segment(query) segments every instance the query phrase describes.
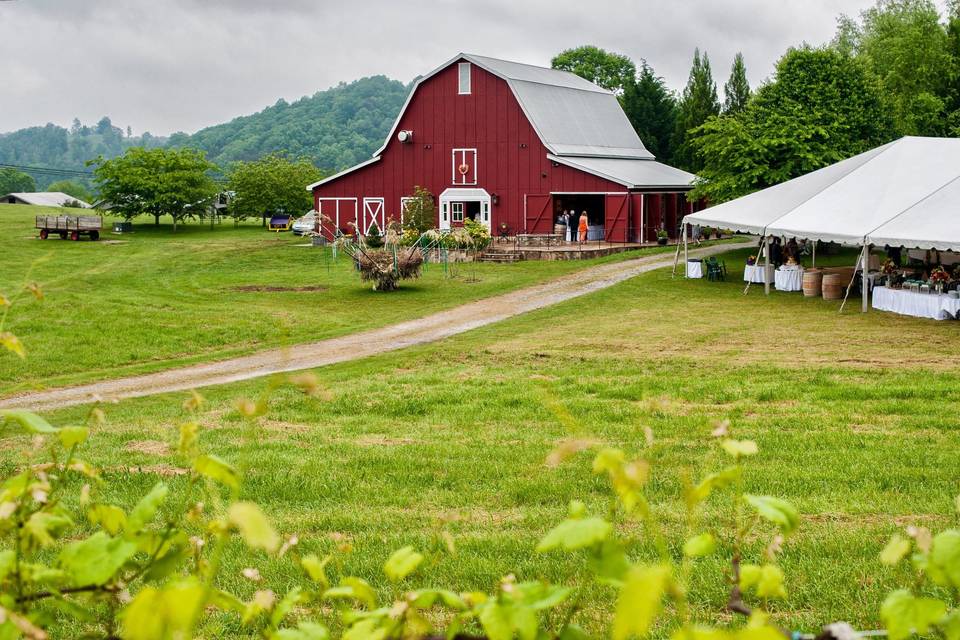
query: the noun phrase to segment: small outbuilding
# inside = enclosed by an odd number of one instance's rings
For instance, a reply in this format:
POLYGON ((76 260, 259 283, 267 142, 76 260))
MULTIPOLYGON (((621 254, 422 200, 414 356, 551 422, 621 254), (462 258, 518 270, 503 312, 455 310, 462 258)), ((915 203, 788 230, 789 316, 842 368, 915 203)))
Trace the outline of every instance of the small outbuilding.
POLYGON ((57 207, 61 207, 66 206, 70 203, 77 203, 80 208, 92 208, 90 204, 63 192, 23 192, 19 193, 10 193, 0 197, 0 203, 7 204, 18 204, 38 206, 57 207))
POLYGON ((460 54, 418 79, 382 147, 367 161, 307 187, 313 192, 316 210, 333 222, 325 227, 327 234, 383 230, 388 220, 402 221, 404 203, 419 185, 436 197, 437 227, 444 230, 463 225, 467 217, 484 225, 496 235, 550 234, 563 211, 587 212, 591 238, 611 242, 654 242, 660 229, 676 239, 681 217, 697 208, 685 198, 696 176, 658 162, 642 143, 614 94, 572 73, 476 55, 460 54))

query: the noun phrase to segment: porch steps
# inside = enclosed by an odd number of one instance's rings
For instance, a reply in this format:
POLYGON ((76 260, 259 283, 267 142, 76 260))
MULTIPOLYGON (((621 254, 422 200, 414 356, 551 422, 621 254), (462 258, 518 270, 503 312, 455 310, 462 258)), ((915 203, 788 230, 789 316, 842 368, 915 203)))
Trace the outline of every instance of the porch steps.
POLYGON ((494 263, 505 264, 518 262, 523 259, 523 255, 517 251, 492 248, 487 250, 479 256, 479 261, 487 263, 494 263))

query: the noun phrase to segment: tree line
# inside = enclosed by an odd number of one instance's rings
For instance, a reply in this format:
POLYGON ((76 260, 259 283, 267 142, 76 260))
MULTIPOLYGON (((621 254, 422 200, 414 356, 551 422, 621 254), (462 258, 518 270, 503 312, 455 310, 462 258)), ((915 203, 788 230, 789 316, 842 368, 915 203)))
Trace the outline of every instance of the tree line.
POLYGON ((788 49, 777 63, 773 75, 755 91, 750 90, 742 54, 735 55, 721 101, 708 54, 695 49, 687 85, 677 96, 643 59, 638 67, 628 57, 590 46, 564 51, 553 59, 552 67, 574 72, 616 93, 645 146, 660 160, 699 175, 694 195, 719 203, 796 177, 903 136, 960 136, 960 0, 951 0, 943 17, 932 0, 881 0, 855 18, 841 14, 834 39, 818 48, 805 44, 788 49))

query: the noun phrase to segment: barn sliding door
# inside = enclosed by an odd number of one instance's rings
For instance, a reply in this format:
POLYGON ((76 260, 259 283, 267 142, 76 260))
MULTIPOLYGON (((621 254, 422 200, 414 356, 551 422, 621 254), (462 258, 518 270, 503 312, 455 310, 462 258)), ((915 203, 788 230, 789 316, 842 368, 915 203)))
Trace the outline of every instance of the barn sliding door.
POLYGON ((525 213, 524 224, 525 233, 532 234, 545 234, 553 232, 552 206, 551 208, 552 197, 549 193, 540 195, 525 195, 524 200, 525 213))
POLYGON ((604 239, 608 242, 628 242, 629 205, 629 195, 625 193, 605 194, 604 239))
POLYGON ((385 209, 384 198, 363 198, 362 234, 368 235, 375 224, 379 232, 383 235, 385 228, 385 216, 384 211, 385 209))

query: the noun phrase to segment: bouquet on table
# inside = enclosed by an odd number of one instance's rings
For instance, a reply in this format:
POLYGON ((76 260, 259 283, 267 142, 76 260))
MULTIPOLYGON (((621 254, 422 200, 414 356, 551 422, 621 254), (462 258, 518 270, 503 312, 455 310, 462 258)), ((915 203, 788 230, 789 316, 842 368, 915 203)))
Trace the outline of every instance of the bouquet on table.
POLYGON ((897 269, 897 265, 891 259, 886 258, 881 265, 880 270, 882 274, 887 275, 893 274, 897 269))
POLYGON ((756 265, 757 257, 756 255, 752 255, 747 258, 746 263, 747 266, 754 266, 756 265))
POLYGON ((938 287, 938 289, 942 289, 943 285, 947 284, 951 279, 949 274, 941 265, 931 271, 930 276, 930 282, 938 287))

